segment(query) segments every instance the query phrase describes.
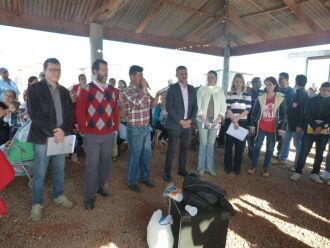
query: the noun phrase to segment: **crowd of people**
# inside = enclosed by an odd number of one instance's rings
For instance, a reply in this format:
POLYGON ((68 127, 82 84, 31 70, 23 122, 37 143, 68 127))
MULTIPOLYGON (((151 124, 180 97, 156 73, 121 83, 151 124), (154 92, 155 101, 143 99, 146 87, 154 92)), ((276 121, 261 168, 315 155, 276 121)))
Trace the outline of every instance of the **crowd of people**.
POLYGON ((322 82, 318 94, 310 96, 306 90, 307 77, 303 75, 296 75, 294 88, 289 86, 289 74, 284 72, 280 73, 278 80, 271 76, 264 80, 264 91, 259 77, 252 78, 251 87, 248 87, 242 74, 238 73, 234 76, 229 92, 224 92, 217 84, 217 73, 212 70, 208 72, 206 84, 196 88, 188 83, 188 69, 184 66, 178 66, 176 70, 177 84, 170 80, 168 87, 159 90, 153 98, 149 92, 149 85, 143 75, 143 67, 136 65, 131 66, 129 70, 130 84, 120 79, 117 87, 115 78, 108 79, 108 65, 105 60, 97 59, 92 65, 93 81, 88 83, 85 74, 78 75, 78 83, 69 89, 59 84, 61 73, 61 63, 55 58, 48 58, 43 65, 43 72, 37 77, 31 76, 28 81, 28 86, 23 95, 23 103, 18 102, 19 91, 16 84, 10 79, 7 68, 1 68, 0 93, 0 145, 8 146, 23 122, 30 120, 31 124, 27 141, 33 144, 34 152, 34 162, 32 184, 32 207, 30 216, 33 221, 41 220, 42 215, 44 188, 48 164, 52 165, 52 202, 68 209, 74 205, 64 194, 65 153, 50 156, 46 154, 48 137, 54 137, 57 143, 63 142, 67 134, 76 135, 75 149, 71 157, 75 163, 79 163, 77 153, 82 144, 85 156, 84 207, 89 210, 94 209, 95 195, 109 196, 109 190, 106 185, 112 163, 120 156, 122 144, 128 144, 128 162, 127 185, 132 192, 141 192, 140 183, 152 189, 156 185, 150 175, 150 163, 152 156, 152 141, 160 142, 167 147, 162 179, 166 182, 172 181, 172 165, 177 144, 179 144, 178 165, 177 174, 185 178, 188 174, 186 168, 188 149, 193 139, 198 146, 198 161, 195 169, 201 177, 207 173, 215 177, 221 164, 226 174, 234 173, 240 176, 244 150, 247 142, 250 161, 249 175, 254 175, 258 166, 261 148, 266 137, 266 149, 261 176, 270 177, 269 166, 273 164, 287 165, 292 137, 296 153, 291 178, 296 181, 300 178, 308 156, 314 143, 316 151, 312 171, 310 178, 319 184, 330 179, 330 152, 328 152, 325 171, 320 175, 320 169, 325 149, 330 137, 329 127, 330 119, 330 82, 322 82), (214 153, 217 139, 225 148, 223 163, 215 164, 214 153), (244 141, 225 132, 230 128, 250 130, 244 141), (277 143, 277 157, 272 158, 277 143))

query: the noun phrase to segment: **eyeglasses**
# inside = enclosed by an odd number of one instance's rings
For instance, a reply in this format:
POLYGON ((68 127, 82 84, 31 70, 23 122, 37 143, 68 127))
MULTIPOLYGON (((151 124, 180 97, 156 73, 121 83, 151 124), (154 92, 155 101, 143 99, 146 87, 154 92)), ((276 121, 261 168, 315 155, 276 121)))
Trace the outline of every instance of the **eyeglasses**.
POLYGON ((53 73, 61 73, 61 69, 51 68, 46 69, 53 73))

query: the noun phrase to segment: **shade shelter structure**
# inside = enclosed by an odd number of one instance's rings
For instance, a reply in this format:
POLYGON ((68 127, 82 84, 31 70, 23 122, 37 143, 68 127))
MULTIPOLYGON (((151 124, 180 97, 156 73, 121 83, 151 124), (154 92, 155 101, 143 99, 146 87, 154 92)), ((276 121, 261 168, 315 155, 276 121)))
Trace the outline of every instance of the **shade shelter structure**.
POLYGON ((228 85, 228 77, 230 56, 235 56, 330 43, 330 0, 188 0, 0 0, 0 24, 64 34, 83 36, 90 38, 91 62, 98 58, 102 58, 103 40, 113 40, 207 54, 224 57, 223 87, 226 92, 228 85))

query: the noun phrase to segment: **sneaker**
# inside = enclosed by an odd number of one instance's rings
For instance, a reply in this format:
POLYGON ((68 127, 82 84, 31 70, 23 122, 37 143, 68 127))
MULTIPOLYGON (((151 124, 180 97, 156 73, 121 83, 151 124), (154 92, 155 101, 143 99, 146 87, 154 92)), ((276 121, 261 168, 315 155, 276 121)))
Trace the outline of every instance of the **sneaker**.
POLYGON ((209 174, 212 176, 217 176, 217 173, 214 171, 209 171, 209 174))
POLYGON ((296 167, 294 166, 292 166, 288 169, 292 172, 295 172, 296 171, 296 167))
POLYGON ((73 204, 65 195, 61 195, 57 197, 58 198, 53 199, 53 202, 56 204, 66 208, 70 208, 74 205, 73 204))
POLYGON ((329 180, 330 178, 330 172, 326 171, 324 171, 320 176, 321 179, 325 180, 329 180))
POLYGON ((40 221, 42 217, 42 208, 43 208, 41 204, 34 204, 32 207, 30 217, 32 220, 33 221, 40 221))
POLYGON ((205 175, 205 171, 201 170, 198 172, 198 175, 202 176, 201 177, 205 175))
POLYGON ((311 174, 310 177, 310 179, 317 183, 323 184, 323 182, 318 174, 311 174))
POLYGON ((77 153, 73 153, 72 156, 72 158, 71 158, 73 162, 79 164, 80 163, 78 159, 77 153))
POLYGON ((290 178, 290 179, 294 181, 298 181, 300 179, 301 175, 302 174, 298 173, 294 172, 290 178))

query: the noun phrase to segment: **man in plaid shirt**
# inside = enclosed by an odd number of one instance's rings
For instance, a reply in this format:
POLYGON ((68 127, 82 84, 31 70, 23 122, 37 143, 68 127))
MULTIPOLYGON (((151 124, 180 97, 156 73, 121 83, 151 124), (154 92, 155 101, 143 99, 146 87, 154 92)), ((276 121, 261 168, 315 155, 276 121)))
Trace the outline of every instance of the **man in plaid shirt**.
POLYGON ((150 188, 156 187, 154 183, 150 178, 149 164, 151 156, 151 138, 149 120, 150 122, 150 108, 158 103, 159 91, 154 100, 148 92, 148 84, 143 77, 143 68, 136 65, 130 66, 129 74, 131 82, 129 86, 125 90, 121 92, 121 99, 125 107, 127 114, 127 129, 128 151, 128 187, 134 192, 139 192, 140 188, 137 184, 137 179, 138 165, 140 168, 140 174, 139 181, 150 188))

